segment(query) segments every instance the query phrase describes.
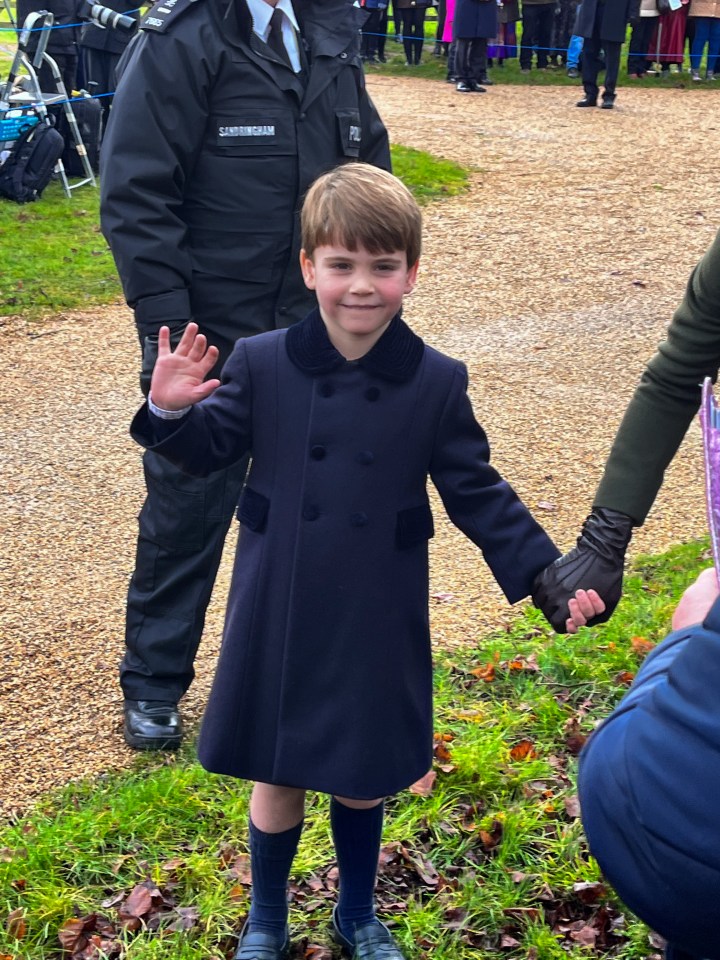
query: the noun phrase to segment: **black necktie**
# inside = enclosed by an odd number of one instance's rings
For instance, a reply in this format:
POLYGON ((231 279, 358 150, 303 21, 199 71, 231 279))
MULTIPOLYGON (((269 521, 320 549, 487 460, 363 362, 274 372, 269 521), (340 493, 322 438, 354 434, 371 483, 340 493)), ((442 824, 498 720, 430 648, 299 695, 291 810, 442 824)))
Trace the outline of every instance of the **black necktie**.
POLYGON ((270 24, 270 29, 267 42, 268 45, 278 57, 292 69, 292 65, 284 42, 282 30, 284 14, 281 10, 275 9, 271 17, 270 24))

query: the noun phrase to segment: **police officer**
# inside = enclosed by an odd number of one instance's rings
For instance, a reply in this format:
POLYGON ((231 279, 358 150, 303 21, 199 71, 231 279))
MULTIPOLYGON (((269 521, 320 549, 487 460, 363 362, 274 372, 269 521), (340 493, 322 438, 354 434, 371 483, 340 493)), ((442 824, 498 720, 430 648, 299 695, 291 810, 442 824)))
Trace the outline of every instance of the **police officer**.
MULTIPOLYGON (((151 9, 120 64, 120 80, 103 145, 101 224, 112 250, 128 304, 133 308, 142 352, 141 387, 148 392, 160 325, 168 325, 175 342, 191 317, 220 352, 215 377, 238 338, 293 324, 315 305, 302 281, 299 266, 299 200, 316 176, 342 162, 359 159, 390 169, 387 133, 365 89, 358 45, 364 13, 349 0, 162 0, 151 9)), ((125 740, 136 749, 165 749, 179 746, 183 730, 177 704, 193 679, 193 663, 225 538, 245 471, 244 462, 202 481, 185 476, 151 452, 144 453, 147 497, 140 515, 136 563, 128 594, 125 655, 120 670, 125 702, 125 740)))

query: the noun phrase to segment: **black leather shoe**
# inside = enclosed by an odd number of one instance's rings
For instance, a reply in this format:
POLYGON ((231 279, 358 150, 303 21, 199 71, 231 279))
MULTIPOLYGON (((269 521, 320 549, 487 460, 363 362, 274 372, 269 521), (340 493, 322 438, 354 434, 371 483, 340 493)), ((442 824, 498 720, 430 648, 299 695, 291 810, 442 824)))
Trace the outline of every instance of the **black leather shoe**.
POLYGON ((486 86, 490 86, 494 84, 494 81, 487 75, 482 75, 477 82, 478 84, 486 86))
POLYGON ((182 723, 177 704, 173 701, 149 700, 133 700, 125 699, 124 704, 124 737, 127 744, 134 749, 145 750, 175 750, 181 745, 183 733, 182 723))
POLYGON ((247 921, 241 932, 234 960, 283 960, 289 955, 290 942, 287 932, 283 943, 272 934, 262 931, 250 931, 247 921))
POLYGON ((576 106, 581 108, 586 107, 597 107, 597 100, 592 100, 586 97, 576 102, 576 106))
POLYGON ((354 945, 340 930, 336 919, 337 908, 335 906, 332 917, 332 935, 335 942, 339 944, 344 954, 354 960, 406 960, 387 927, 380 921, 376 919, 368 923, 356 927, 354 945))
POLYGON ((606 110, 615 108, 614 107, 614 101, 612 100, 604 100, 601 104, 601 109, 606 109, 606 110))

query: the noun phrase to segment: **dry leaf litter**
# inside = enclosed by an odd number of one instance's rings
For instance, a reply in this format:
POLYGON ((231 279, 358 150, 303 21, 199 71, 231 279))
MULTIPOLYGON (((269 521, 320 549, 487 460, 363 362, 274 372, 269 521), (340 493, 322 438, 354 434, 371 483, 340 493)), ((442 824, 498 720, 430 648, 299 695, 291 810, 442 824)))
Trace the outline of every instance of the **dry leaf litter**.
MULTIPOLYGON (((568 88, 494 87, 487 95, 460 97, 450 85, 413 78, 374 77, 368 83, 395 142, 473 166, 471 192, 426 208, 426 241, 420 281, 407 306, 407 317, 427 342, 467 362, 476 412, 489 433, 495 462, 564 550, 572 544, 589 505, 620 416, 682 293, 690 270, 710 243, 720 222, 720 189, 707 161, 707 144, 716 141, 719 119, 714 95, 701 91, 621 89, 613 113, 574 109, 577 92, 568 88)), ((73 779, 122 768, 134 759, 121 737, 121 697, 115 674, 122 648, 124 595, 133 564, 135 521, 143 496, 140 455, 126 431, 139 400, 137 343, 130 312, 120 305, 31 323, 18 318, 1 321, 5 361, 0 386, 3 470, 0 713, 0 805, 5 816, 21 813, 43 793, 73 779)), ((432 544, 432 625, 437 649, 459 648, 506 624, 513 616, 474 547, 443 521, 432 544)), ((657 551, 705 532, 699 432, 693 424, 646 526, 634 538, 631 553, 657 551)), ((190 725, 199 721, 216 661, 235 532, 231 533, 197 662, 197 678, 182 706, 190 725)))

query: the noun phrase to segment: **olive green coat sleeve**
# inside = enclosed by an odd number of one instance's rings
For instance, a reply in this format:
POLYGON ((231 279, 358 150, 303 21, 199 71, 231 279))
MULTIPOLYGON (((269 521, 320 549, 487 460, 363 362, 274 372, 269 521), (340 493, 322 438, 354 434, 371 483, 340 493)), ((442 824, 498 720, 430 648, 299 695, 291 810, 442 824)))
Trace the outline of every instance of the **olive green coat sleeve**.
POLYGON ((618 510, 630 516, 638 525, 643 523, 663 482, 665 470, 673 458, 699 406, 702 380, 707 376, 716 379, 720 365, 720 233, 691 274, 683 301, 675 313, 667 332, 667 338, 649 362, 627 409, 615 439, 593 505, 618 510))

